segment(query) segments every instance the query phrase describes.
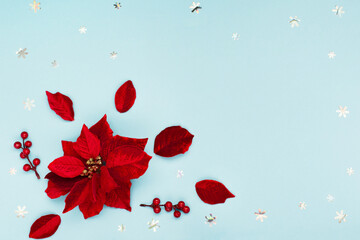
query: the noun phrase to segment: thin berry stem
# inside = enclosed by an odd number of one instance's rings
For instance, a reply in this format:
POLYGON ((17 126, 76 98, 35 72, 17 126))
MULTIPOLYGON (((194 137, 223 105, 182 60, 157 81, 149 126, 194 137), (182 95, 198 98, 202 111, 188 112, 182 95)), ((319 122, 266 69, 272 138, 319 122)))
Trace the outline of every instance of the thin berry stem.
MULTIPOLYGON (((38 179, 40 179, 41 178, 39 174, 36 169, 36 166, 33 165, 28 156, 27 154, 26 157, 31 167, 31 170, 34 171, 37 178, 38 179)), ((23 140, 23 146, 25 146, 24 139, 23 140)), ((23 147, 20 148, 24 149, 23 147)))

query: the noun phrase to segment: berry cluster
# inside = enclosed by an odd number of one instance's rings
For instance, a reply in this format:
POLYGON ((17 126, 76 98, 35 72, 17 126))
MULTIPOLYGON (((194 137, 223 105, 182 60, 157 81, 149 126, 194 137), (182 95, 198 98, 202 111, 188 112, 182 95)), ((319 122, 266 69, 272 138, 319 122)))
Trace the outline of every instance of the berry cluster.
POLYGON ((22 149, 22 151, 20 154, 20 158, 28 160, 29 164, 25 164, 23 167, 23 170, 27 172, 31 170, 34 171, 37 178, 40 179, 40 175, 38 173, 36 169, 37 167, 40 163, 40 159, 36 158, 31 162, 29 158, 30 152, 30 147, 32 146, 32 142, 28 140, 26 141, 24 140, 28 138, 28 133, 24 131, 24 132, 21 133, 22 143, 18 141, 14 143, 14 147, 17 149, 22 149))
POLYGON ((155 214, 156 213, 157 214, 161 212, 161 207, 163 206, 165 209, 165 211, 170 212, 173 210, 174 210, 174 216, 175 218, 179 218, 181 215, 181 211, 186 214, 190 212, 190 207, 185 205, 185 203, 184 201, 180 201, 175 205, 172 204, 172 202, 168 201, 164 204, 162 205, 160 205, 160 199, 158 198, 154 198, 152 203, 151 205, 141 204, 139 205, 142 207, 152 207, 155 214))

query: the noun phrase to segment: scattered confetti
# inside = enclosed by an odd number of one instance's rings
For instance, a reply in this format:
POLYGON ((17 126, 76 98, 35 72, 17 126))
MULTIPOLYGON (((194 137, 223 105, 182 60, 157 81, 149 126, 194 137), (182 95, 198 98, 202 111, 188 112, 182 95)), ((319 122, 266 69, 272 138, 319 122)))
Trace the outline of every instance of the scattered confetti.
POLYGON ((53 68, 57 68, 59 66, 56 60, 55 59, 52 63, 51 61, 51 64, 53 68))
POLYGON ((79 28, 79 32, 82 34, 86 34, 87 30, 88 29, 84 26, 82 26, 79 28))
POLYGON ((118 53, 113 51, 113 52, 110 53, 110 57, 111 59, 115 59, 117 57, 118 53))
POLYGON ((24 100, 24 109, 28 109, 26 110, 31 111, 34 106, 35 108, 35 103, 34 105, 35 100, 30 100, 28 97, 25 102, 24 100))
POLYGON ((300 18, 299 20, 297 16, 294 17, 290 16, 289 19, 290 17, 290 21, 289 22, 292 28, 297 27, 299 26, 300 18))
POLYGON ((178 170, 177 173, 177 178, 182 178, 184 175, 183 170, 178 170))
POLYGON ((150 226, 147 228, 151 230, 152 229, 155 233, 158 229, 159 228, 161 227, 157 224, 159 224, 159 220, 156 220, 152 219, 151 222, 146 223, 150 226))
POLYGON ((11 175, 15 175, 17 171, 15 168, 10 168, 9 173, 11 175))
POLYGON ((210 227, 212 227, 212 225, 216 225, 216 217, 211 214, 213 213, 210 213, 209 216, 205 216, 206 222, 205 220, 205 224, 209 224, 210 227))
POLYGON ((301 202, 300 201, 299 206, 301 210, 305 210, 307 206, 305 202, 301 202))
POLYGON ((339 117, 342 117, 342 115, 345 119, 346 117, 346 115, 349 114, 349 111, 348 111, 346 106, 342 107, 343 106, 339 106, 339 109, 335 111, 337 112, 339 117))
POLYGON ((343 222, 347 222, 346 221, 347 214, 344 214, 343 210, 339 211, 341 212, 336 211, 336 215, 338 215, 333 219, 338 220, 339 223, 343 222))
POLYGON ((30 5, 32 9, 35 13, 42 8, 40 8, 40 3, 35 1, 35 0, 32 1, 34 2, 30 4, 30 5))
POLYGON ((328 193, 326 200, 327 198, 328 202, 333 202, 335 198, 331 195, 329 194, 328 193))
POLYGON ((28 52, 26 52, 27 48, 21 49, 23 48, 19 48, 19 50, 15 53, 19 56, 17 57, 20 58, 22 57, 24 60, 26 57, 27 54, 28 56, 28 52))
POLYGON ((253 213, 257 216, 256 219, 256 220, 260 220, 262 222, 268 217, 265 215, 266 211, 261 211, 261 209, 259 209, 258 212, 253 213))
POLYGON ((122 7, 120 3, 118 2, 117 2, 112 5, 116 8, 114 9, 120 9, 122 7))
POLYGON ((118 226, 118 231, 123 232, 126 230, 125 226, 122 224, 118 226))
POLYGON ((198 2, 199 3, 192 2, 192 4, 189 8, 193 10, 190 12, 194 12, 199 13, 199 10, 203 8, 201 6, 200 8, 200 3, 198 2))
POLYGON ((332 11, 333 13, 334 11, 335 15, 336 15, 341 17, 343 13, 344 14, 346 12, 343 11, 343 7, 341 6, 335 6, 334 10, 333 8, 332 11))
POLYGON ((238 33, 233 33, 232 36, 233 40, 239 40, 240 36, 238 33))
POLYGON ((354 173, 354 171, 352 167, 346 169, 348 170, 346 171, 349 176, 353 175, 354 173))
POLYGON ((15 213, 16 213, 18 218, 21 217, 23 217, 24 218, 27 213, 28 215, 28 211, 24 210, 26 209, 26 206, 20 207, 22 206, 18 206, 17 209, 16 211, 15 209, 15 213))
POLYGON ((329 60, 330 59, 334 59, 335 55, 336 56, 335 52, 332 51, 328 53, 329 60))

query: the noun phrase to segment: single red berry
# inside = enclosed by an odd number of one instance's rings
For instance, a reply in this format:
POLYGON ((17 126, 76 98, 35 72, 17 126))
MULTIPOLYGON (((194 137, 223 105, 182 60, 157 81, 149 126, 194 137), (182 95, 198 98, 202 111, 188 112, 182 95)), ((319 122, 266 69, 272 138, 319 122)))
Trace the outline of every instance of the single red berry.
POLYGON ((174 213, 174 217, 177 218, 179 218, 181 216, 181 212, 179 211, 175 211, 174 213))
POLYGON ((33 164, 36 166, 38 166, 40 163, 40 159, 36 158, 33 160, 33 164))
POLYGON ((29 164, 25 164, 23 167, 23 170, 27 172, 28 171, 32 168, 31 167, 29 164))
POLYGON ((26 148, 23 150, 23 152, 26 156, 30 154, 30 149, 26 148))
POLYGON ((158 198, 154 198, 153 200, 153 204, 156 206, 160 204, 160 199, 158 198))
POLYGON ((165 207, 165 211, 170 212, 172 211, 172 207, 170 208, 165 207))
POLYGON ((184 206, 182 210, 185 214, 186 212, 186 214, 190 212, 190 208, 188 206, 184 206))
POLYGON ((154 213, 158 214, 159 212, 160 214, 161 210, 160 206, 155 206, 153 209, 154 213))
POLYGON ((172 203, 169 201, 168 200, 165 204, 165 208, 172 209, 172 203))
POLYGON ((19 149, 23 146, 22 145, 21 143, 17 141, 17 142, 14 143, 14 147, 17 149, 19 149))
POLYGON ((30 148, 32 146, 32 142, 30 141, 26 141, 25 144, 26 147, 30 148))
POLYGON ((21 133, 21 137, 22 139, 26 139, 28 137, 28 133, 25 131, 21 133))
POLYGON ((23 160, 24 159, 26 158, 26 155, 22 152, 21 151, 20 156, 23 160))
POLYGON ((179 201, 177 205, 177 206, 179 209, 183 209, 183 208, 185 205, 184 201, 179 201))

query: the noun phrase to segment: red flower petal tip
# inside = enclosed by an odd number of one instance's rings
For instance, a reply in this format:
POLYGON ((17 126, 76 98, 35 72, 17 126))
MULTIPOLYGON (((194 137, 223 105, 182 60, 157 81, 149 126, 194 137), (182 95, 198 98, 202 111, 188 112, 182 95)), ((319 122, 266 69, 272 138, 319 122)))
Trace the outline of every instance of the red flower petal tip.
POLYGON ((58 92, 54 94, 50 93, 51 92, 46 91, 46 93, 48 100, 49 105, 52 110, 63 119, 67 121, 74 121, 74 116, 73 103, 71 99, 69 97, 58 92))
POLYGON ((202 201, 208 204, 218 204, 223 203, 229 198, 234 198, 235 196, 221 183, 217 181, 213 180, 204 180, 197 182, 195 186, 197 194, 202 201))
POLYGON ((53 214, 48 214, 50 215, 46 215, 39 218, 32 224, 29 235, 29 238, 37 239, 41 239, 49 237, 53 235, 57 230, 61 222, 61 219, 59 215, 53 214))
POLYGON ((133 84, 131 80, 129 80, 123 84, 117 91, 115 95, 115 104, 117 111, 121 112, 119 113, 124 113, 128 111, 133 105, 135 101, 136 97, 136 91, 133 84))

